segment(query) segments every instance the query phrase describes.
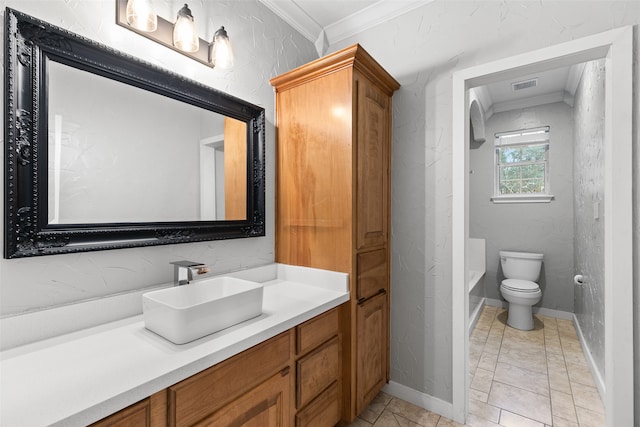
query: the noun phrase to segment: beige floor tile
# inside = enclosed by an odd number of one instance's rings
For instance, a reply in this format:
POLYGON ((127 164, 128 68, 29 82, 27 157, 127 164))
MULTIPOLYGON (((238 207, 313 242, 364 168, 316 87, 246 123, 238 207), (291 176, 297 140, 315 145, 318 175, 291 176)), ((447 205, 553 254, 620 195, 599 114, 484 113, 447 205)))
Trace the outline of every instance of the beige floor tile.
POLYGON ((561 354, 551 352, 546 354, 547 364, 549 368, 566 371, 566 365, 563 353, 559 353, 561 354))
POLYGON ((386 405, 382 403, 377 403, 373 402, 358 416, 368 422, 374 424, 380 415, 384 410, 386 405))
MULTIPOLYGON (((471 340, 470 348, 483 351, 474 355, 473 362, 474 375, 470 377, 472 385, 469 395, 478 412, 483 413, 480 408, 497 408, 502 411, 500 426, 528 426, 521 417, 528 419, 537 427, 544 425, 556 427, 578 427, 578 419, 587 426, 601 426, 604 410, 572 321, 539 315, 535 316, 535 327, 533 331, 522 331, 506 326, 507 314, 506 309, 485 307, 481 316, 479 342, 471 340), (486 341, 482 342, 488 324, 490 324, 486 341), (487 323, 487 318, 493 316, 493 322, 487 323)), ((495 409, 481 416, 476 413, 470 413, 467 426, 496 426, 495 409)))
POLYGON ((564 319, 557 319, 558 330, 566 334, 575 334, 575 328, 572 320, 564 319))
POLYGON ((499 425, 506 427, 544 427, 544 424, 534 420, 529 419, 502 409, 501 413, 499 425))
POLYGON ((486 403, 488 400, 488 393, 477 390, 470 388, 469 393, 469 399, 471 399, 486 403))
POLYGON ((349 427, 371 427, 372 425, 371 423, 367 422, 360 418, 356 418, 350 425, 349 423, 349 427))
POLYGON ((499 425, 498 424, 493 422, 477 416, 473 414, 469 414, 467 418, 467 422, 464 426, 473 427, 499 427, 499 425))
POLYGON ((484 352, 492 353, 495 354, 499 354, 501 348, 502 342, 502 336, 498 336, 500 337, 489 337, 486 342, 484 346, 484 352))
POLYGON ((580 364, 568 363, 566 364, 569 378, 572 383, 577 383, 592 387, 596 387, 591 371, 588 366, 582 365, 580 364))
POLYGON ((500 416, 500 408, 490 405, 486 403, 474 400, 469 400, 469 415, 474 414, 473 415, 482 419, 490 421, 494 423, 498 423, 500 416))
POLYGON ((537 316, 543 323, 546 331, 550 329, 554 329, 557 330, 557 320, 556 318, 542 315, 537 315, 537 316))
POLYGON ((483 352, 479 360, 477 367, 483 369, 490 371, 495 371, 498 355, 493 353, 483 352))
POLYGON ((470 340, 478 342, 486 342, 489 333, 489 329, 479 329, 476 327, 470 338, 470 340))
POLYGON ((599 413, 604 414, 604 407, 600 398, 600 396, 596 388, 587 386, 577 383, 572 383, 571 385, 574 402, 576 407, 584 408, 599 413))
POLYGON ((552 410, 554 418, 561 418, 565 420, 573 422, 577 422, 573 399, 571 394, 564 393, 556 390, 551 390, 551 398, 552 410))
POLYGON ((547 352, 555 353, 558 354, 562 354, 563 352, 559 337, 557 336, 545 336, 545 348, 547 352))
POLYGON ((439 415, 420 407, 399 399, 393 398, 386 408, 384 412, 391 412, 394 414, 398 415, 422 426, 435 427, 441 415, 439 415))
POLYGON ((549 383, 551 390, 555 390, 569 394, 571 394, 571 388, 569 380, 568 375, 565 369, 556 369, 549 365, 548 375, 549 383))
POLYGON ((546 358, 544 350, 540 351, 533 351, 530 349, 525 349, 519 346, 507 345, 502 345, 498 359, 498 362, 506 363, 523 368, 542 373, 546 373, 547 369, 546 358))
POLYGON ((494 381, 489 396, 489 404, 537 421, 548 424, 552 424, 551 409, 551 405, 549 397, 544 396, 525 390, 498 382, 494 381))
POLYGON ((419 424, 413 422, 393 413, 389 411, 385 410, 381 415, 373 426, 376 427, 420 427, 419 424))
POLYGON ((381 403, 386 406, 392 399, 394 397, 382 391, 380 391, 373 400, 372 403, 381 403))
POLYGON ((491 384, 493 379, 493 373, 494 372, 478 368, 476 371, 470 386, 474 389, 482 392, 489 393, 491 388, 491 384))
POLYGON ((498 363, 495 370, 493 380, 533 392, 540 395, 549 396, 549 386, 548 375, 504 363, 498 363))
POLYGON ((574 352, 578 352, 579 353, 583 351, 582 345, 580 343, 577 339, 573 339, 573 338, 570 339, 562 337, 560 339, 563 350, 564 351, 574 352))
POLYGON ((565 420, 554 416, 553 419, 553 427, 579 427, 578 423, 565 420))
POLYGON ((470 354, 476 354, 481 355, 484 350, 485 346, 485 342, 474 341, 470 341, 469 344, 469 350, 470 354))
POLYGON ((438 422, 437 427, 464 427, 463 425, 447 418, 443 417, 442 416, 438 422))
POLYGON ((571 363, 586 366, 588 366, 586 359, 583 352, 581 350, 579 351, 574 351, 572 350, 568 351, 563 348, 563 352, 564 358, 567 363, 571 363))
POLYGON ((596 412, 580 407, 576 407, 577 414, 580 427, 605 427, 605 415, 601 413, 596 412))

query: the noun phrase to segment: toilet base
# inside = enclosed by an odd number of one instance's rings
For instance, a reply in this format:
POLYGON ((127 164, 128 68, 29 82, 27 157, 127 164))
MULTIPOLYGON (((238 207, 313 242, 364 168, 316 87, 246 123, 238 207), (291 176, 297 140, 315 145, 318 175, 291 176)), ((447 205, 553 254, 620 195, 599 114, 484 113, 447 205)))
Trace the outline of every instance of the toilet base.
POLYGON ((523 305, 519 304, 509 303, 508 312, 508 317, 507 324, 511 327, 516 329, 528 331, 534 329, 534 324, 531 305, 523 305))

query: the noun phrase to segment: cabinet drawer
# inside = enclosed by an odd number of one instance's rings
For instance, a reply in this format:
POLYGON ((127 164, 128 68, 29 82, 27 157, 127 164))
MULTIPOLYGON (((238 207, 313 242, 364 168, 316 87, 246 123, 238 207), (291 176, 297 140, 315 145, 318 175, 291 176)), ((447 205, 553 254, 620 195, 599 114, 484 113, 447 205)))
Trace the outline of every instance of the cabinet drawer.
POLYGON ((332 339, 308 355, 297 361, 297 386, 296 407, 301 408, 316 397, 319 393, 339 378, 340 372, 340 350, 339 339, 337 336, 332 339))
POLYGON ((296 348, 298 356, 315 348, 339 333, 339 313, 337 308, 335 308, 306 322, 296 328, 297 342, 296 348))
POLYGON ((139 402, 91 425, 90 427, 139 427, 150 426, 150 420, 151 416, 150 411, 150 399, 146 399, 139 402))
POLYGON ((336 381, 327 389, 296 415, 296 427, 333 427, 339 422, 341 418, 339 392, 338 382, 336 381))
POLYGON ((357 254, 357 283, 356 298, 360 301, 371 297, 379 293, 381 289, 388 290, 388 280, 387 253, 386 249, 382 249, 369 252, 357 254))
POLYGON ((235 398, 268 378, 277 372, 288 366, 291 349, 292 333, 286 332, 247 350, 225 361, 187 379, 169 388, 169 426, 176 426, 191 425, 209 415, 235 398))

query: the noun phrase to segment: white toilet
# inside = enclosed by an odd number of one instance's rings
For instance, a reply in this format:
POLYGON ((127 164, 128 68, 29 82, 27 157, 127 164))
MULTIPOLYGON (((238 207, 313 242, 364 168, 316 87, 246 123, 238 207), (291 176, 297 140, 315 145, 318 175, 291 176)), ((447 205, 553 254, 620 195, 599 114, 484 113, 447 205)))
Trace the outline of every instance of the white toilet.
POLYGON ((500 288, 501 294, 509 303, 507 324, 511 327, 522 330, 531 330, 534 326, 532 312, 532 306, 541 300, 542 293, 537 283, 539 277, 544 254, 506 251, 499 252, 502 269, 505 278, 502 282, 500 288))

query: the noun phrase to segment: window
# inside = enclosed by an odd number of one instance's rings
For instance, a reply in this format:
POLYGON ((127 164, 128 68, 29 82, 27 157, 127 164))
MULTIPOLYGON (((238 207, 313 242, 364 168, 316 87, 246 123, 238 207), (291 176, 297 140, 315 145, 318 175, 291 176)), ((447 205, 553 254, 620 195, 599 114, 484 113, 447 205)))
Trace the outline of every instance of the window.
POLYGON ((495 203, 536 202, 549 202, 553 197, 549 192, 549 170, 548 166, 549 154, 549 126, 545 127, 500 133, 495 135, 495 180, 494 195, 491 200, 495 203))

